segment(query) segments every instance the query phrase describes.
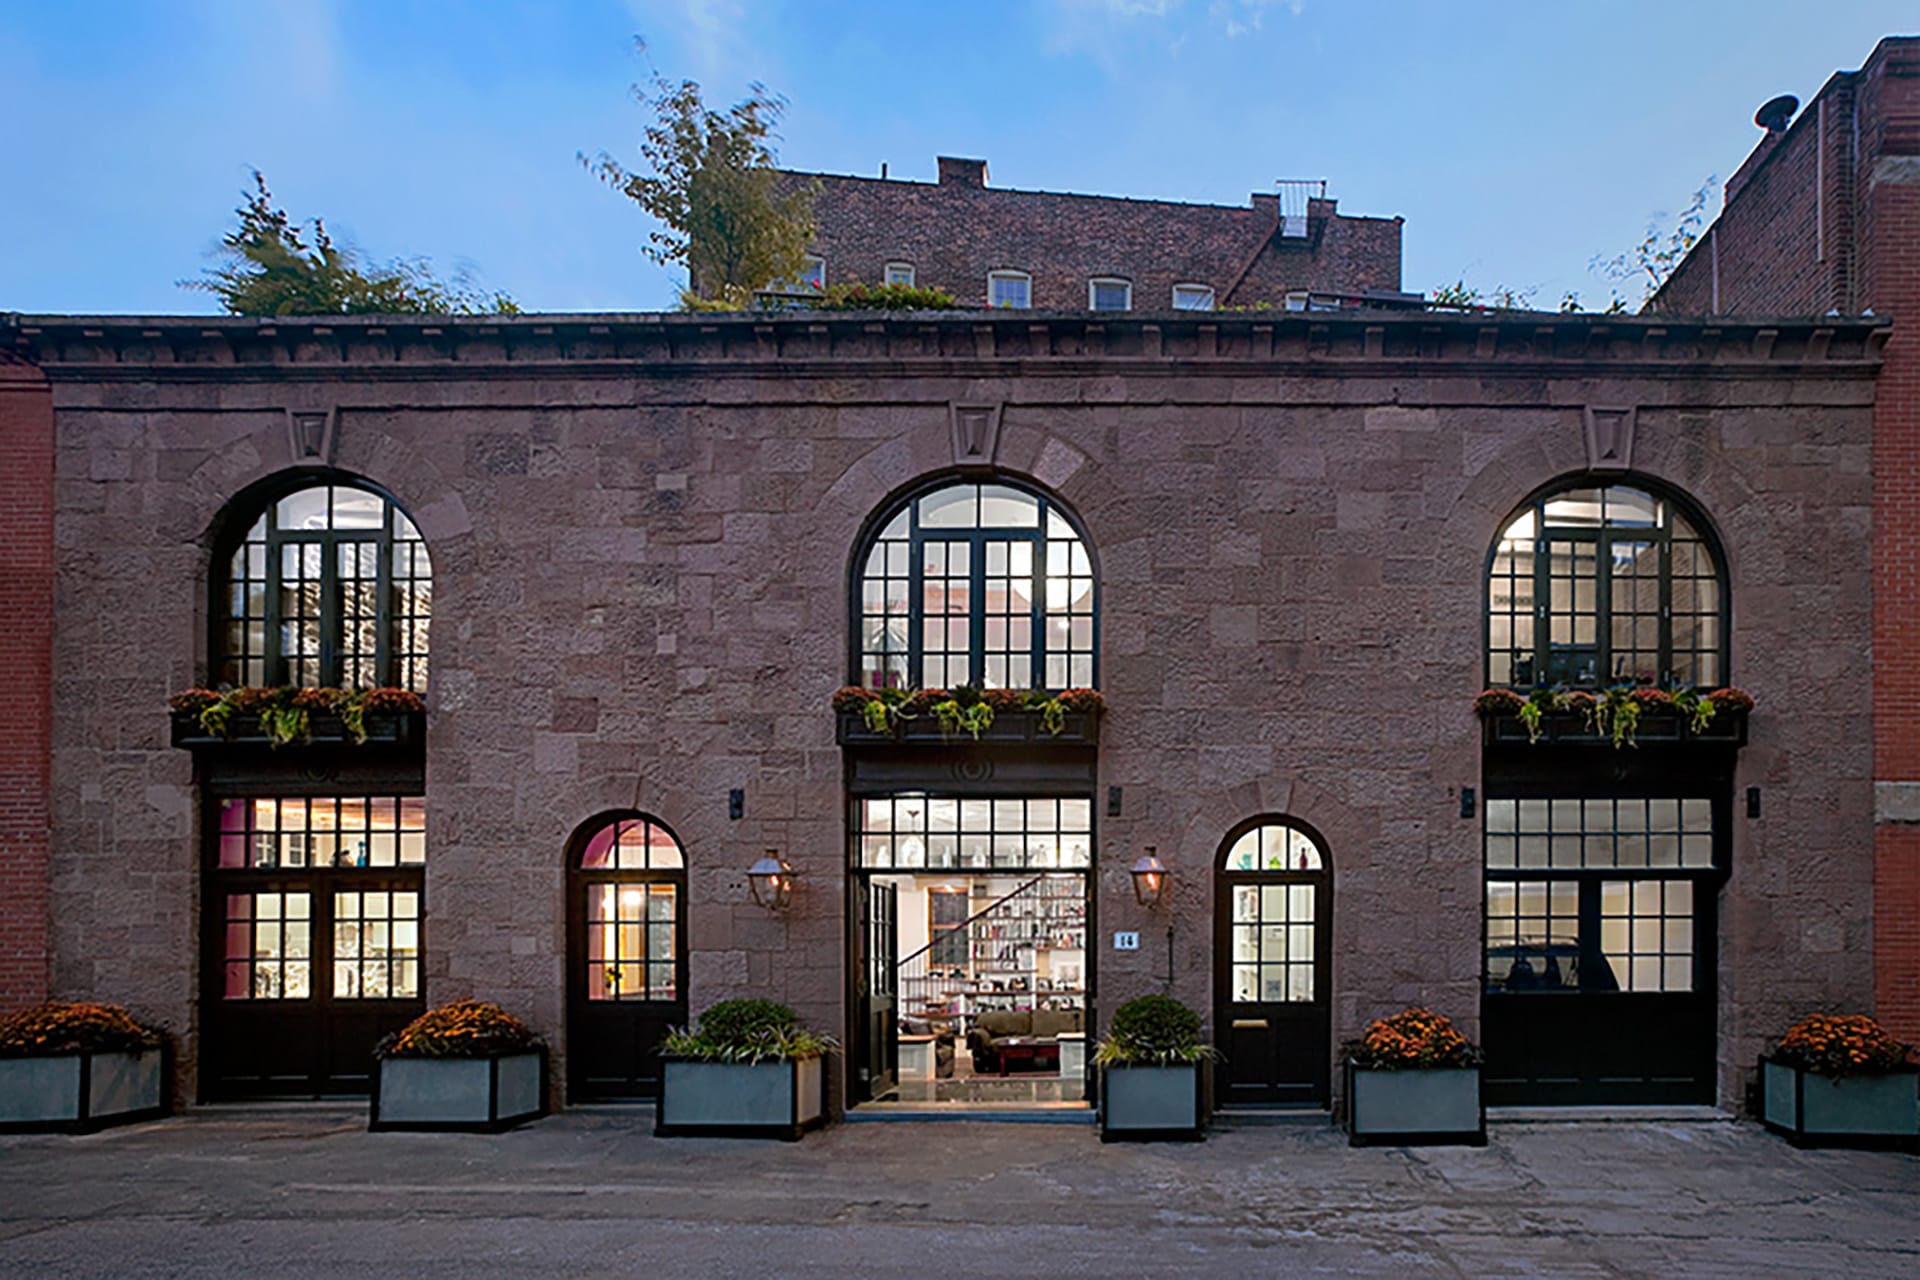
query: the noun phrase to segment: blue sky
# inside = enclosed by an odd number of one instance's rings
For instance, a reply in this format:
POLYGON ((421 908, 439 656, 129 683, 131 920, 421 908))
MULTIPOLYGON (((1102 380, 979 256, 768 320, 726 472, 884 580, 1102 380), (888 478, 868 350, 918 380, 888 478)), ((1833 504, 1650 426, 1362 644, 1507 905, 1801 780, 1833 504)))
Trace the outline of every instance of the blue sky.
POLYGON ((1449 4, 1352 0, 976 0, 972 3, 833 3, 828 0, 578 0, 571 3, 413 3, 406 0, 189 0, 125 4, 0 0, 0 117, 8 121, 0 190, 0 311, 158 314, 214 311, 211 298, 175 285, 200 271, 256 166, 295 217, 315 215, 375 258, 424 254, 445 270, 465 263, 531 310, 652 309, 671 305, 677 280, 639 254, 647 228, 634 206, 591 180, 574 155, 603 148, 631 161, 643 118, 626 89, 649 70, 631 43, 644 33, 653 67, 703 83, 709 103, 731 103, 756 79, 791 99, 780 156, 792 168, 933 179, 936 154, 985 156, 993 184, 1237 204, 1283 177, 1326 177, 1344 212, 1405 216, 1405 287, 1425 291, 1461 276, 1481 287, 1533 288, 1544 307, 1572 288, 1592 302, 1607 292, 1588 261, 1629 248, 1655 212, 1678 209, 1709 175, 1724 179, 1757 141, 1753 109, 1782 91, 1808 99, 1835 69, 1859 67, 1880 35, 1920 30, 1913 1, 1449 4))

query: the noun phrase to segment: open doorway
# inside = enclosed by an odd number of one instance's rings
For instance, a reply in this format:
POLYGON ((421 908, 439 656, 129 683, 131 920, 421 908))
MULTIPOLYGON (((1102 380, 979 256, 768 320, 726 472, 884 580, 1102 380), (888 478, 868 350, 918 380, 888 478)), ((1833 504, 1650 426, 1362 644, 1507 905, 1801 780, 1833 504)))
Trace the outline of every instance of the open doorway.
POLYGON ((856 992, 859 1008, 852 1053, 854 1100, 858 1104, 965 1109, 1084 1107, 1087 1099, 1090 906, 1087 869, 1091 849, 1089 804, 1083 799, 962 800, 910 795, 862 800, 853 891, 856 992))

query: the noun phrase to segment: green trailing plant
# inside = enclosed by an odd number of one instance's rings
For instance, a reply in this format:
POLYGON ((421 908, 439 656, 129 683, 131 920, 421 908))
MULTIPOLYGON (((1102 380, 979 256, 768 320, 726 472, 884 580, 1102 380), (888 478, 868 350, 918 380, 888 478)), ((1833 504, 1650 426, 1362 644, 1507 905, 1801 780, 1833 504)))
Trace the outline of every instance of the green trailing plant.
POLYGON ((738 999, 719 1002, 701 1014, 696 1029, 679 1028, 667 1035, 660 1050, 663 1056, 713 1062, 744 1063, 787 1061, 824 1056, 838 1047, 834 1038, 801 1027, 793 1010, 782 1003, 764 999, 738 999))
POLYGON ((959 307, 955 296, 937 288, 899 284, 868 285, 855 281, 828 286, 812 305, 820 311, 847 311, 858 310, 903 311, 949 310, 959 307))
POLYGON ((1626 686, 1616 686, 1606 691, 1604 697, 1605 726, 1615 750, 1625 746, 1637 746, 1636 731, 1645 704, 1633 696, 1633 690, 1626 686))
POLYGON ((1718 711, 1718 707, 1710 695, 1697 689, 1685 686, 1676 686, 1671 692, 1671 704, 1686 720, 1692 733, 1699 734, 1709 727, 1718 711))
POLYGON ((1048 698, 1037 704, 1043 728, 1052 736, 1057 736, 1063 731, 1065 724, 1065 707, 1058 698, 1048 698))
POLYGON ((1563 709, 1565 696, 1556 688, 1535 688, 1519 709, 1518 713, 1527 729, 1530 743, 1537 742, 1541 734, 1541 727, 1545 714, 1563 709))
POLYGON ((1129 1000, 1116 1009, 1108 1034, 1096 1047, 1095 1062, 1102 1066, 1166 1066, 1204 1061, 1217 1056, 1213 1048, 1200 1042, 1200 1016, 1181 1002, 1167 995, 1150 995, 1129 1000))
POLYGON ((977 740, 994 721, 994 711, 991 705, 983 701, 965 707, 954 698, 933 704, 932 710, 943 732, 949 736, 956 736, 964 731, 977 740))

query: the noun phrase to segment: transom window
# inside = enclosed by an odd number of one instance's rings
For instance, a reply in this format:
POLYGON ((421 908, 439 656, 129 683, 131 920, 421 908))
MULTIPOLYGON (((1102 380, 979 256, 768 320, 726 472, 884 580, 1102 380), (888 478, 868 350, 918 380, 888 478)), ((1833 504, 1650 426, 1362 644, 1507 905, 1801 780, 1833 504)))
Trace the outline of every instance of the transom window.
POLYGON ((677 1000, 681 993, 684 921, 685 858, 677 838, 663 824, 641 813, 607 820, 578 843, 574 891, 584 896, 585 951, 585 996, 588 1002, 668 1002, 677 1000))
POLYGON ((989 688, 1090 687, 1096 680, 1096 586, 1090 556, 1079 532, 1056 503, 1008 484, 957 483, 908 499, 882 523, 866 551, 858 601, 858 679, 874 688, 981 686, 989 688))
POLYGON ((864 869, 1085 869, 1091 865, 1092 835, 1091 801, 1083 797, 1036 797, 989 800, 909 793, 857 800, 857 866, 864 869))
POLYGON ((1031 278, 1026 272, 1012 271, 998 271, 990 273, 988 281, 988 305, 994 308, 1025 309, 1031 307, 1031 278))
POLYGON ((1498 993, 1692 992, 1702 980, 1696 972, 1697 913, 1717 874, 1714 803, 1699 797, 1489 798, 1486 807, 1486 989, 1498 993))
POLYGON ((395 503, 376 491, 352 485, 319 483, 295 490, 270 503, 226 559, 216 640, 220 684, 367 687, 394 686, 425 692, 432 606, 432 571, 428 551, 417 529, 395 503))
POLYGON ((1095 278, 1089 281, 1089 308, 1098 311, 1125 311, 1131 309, 1132 289, 1130 282, 1119 278, 1095 278))
POLYGON ((1493 549, 1488 576, 1488 683, 1518 687, 1559 684, 1590 688, 1621 683, 1684 683, 1711 687, 1726 680, 1726 597, 1720 565, 1708 540, 1672 501, 1642 489, 1624 485, 1567 489, 1533 500, 1508 521, 1493 549))

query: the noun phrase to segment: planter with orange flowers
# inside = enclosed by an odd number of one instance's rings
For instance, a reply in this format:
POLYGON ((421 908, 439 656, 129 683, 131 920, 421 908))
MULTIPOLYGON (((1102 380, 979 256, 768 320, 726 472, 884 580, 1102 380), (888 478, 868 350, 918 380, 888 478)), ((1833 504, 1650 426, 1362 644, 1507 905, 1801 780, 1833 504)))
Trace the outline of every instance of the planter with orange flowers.
POLYGON ((1041 690, 956 688, 919 690, 879 689, 849 686, 834 693, 838 743, 844 746, 885 744, 939 746, 973 743, 1008 745, 1040 744, 1087 745, 1097 742, 1099 718, 1106 708, 1100 692, 1086 687, 1051 693, 1041 690))
POLYGON ((1870 1017, 1814 1014, 1801 1020, 1760 1060, 1762 1116, 1765 1125, 1799 1147, 1849 1146, 1920 1150, 1920 1069, 1914 1064, 1914 1048, 1892 1037, 1870 1017))
POLYGON ((55 1002, 32 1007, 0 1021, 0 1132, 93 1132, 108 1126, 168 1115, 170 1108, 171 1063, 170 1042, 162 1031, 142 1024, 118 1006, 55 1002))
POLYGON ((1372 1021, 1360 1038, 1343 1046, 1348 1134, 1351 1146, 1390 1145, 1486 1145, 1485 1122, 1481 1085, 1481 1052, 1444 1016, 1422 1008, 1410 1008, 1391 1017, 1372 1021))
POLYGON ((189 689, 170 699, 172 745, 195 750, 264 747, 274 749, 332 745, 364 745, 403 746, 423 741, 425 701, 411 690, 392 688, 361 690, 299 687, 245 688, 221 690, 189 689))
POLYGON ((1682 686, 1622 685, 1592 690, 1540 687, 1525 693, 1505 688, 1488 689, 1476 697, 1472 706, 1482 722, 1486 745, 1549 743, 1574 746, 1610 746, 1617 749, 1657 744, 1745 745, 1754 698, 1744 690, 1728 687, 1710 689, 1682 686))
POLYGON ((427 1012, 377 1046, 369 1130, 500 1132, 545 1114, 547 1046, 522 1022, 493 1003, 465 999, 427 1012))

